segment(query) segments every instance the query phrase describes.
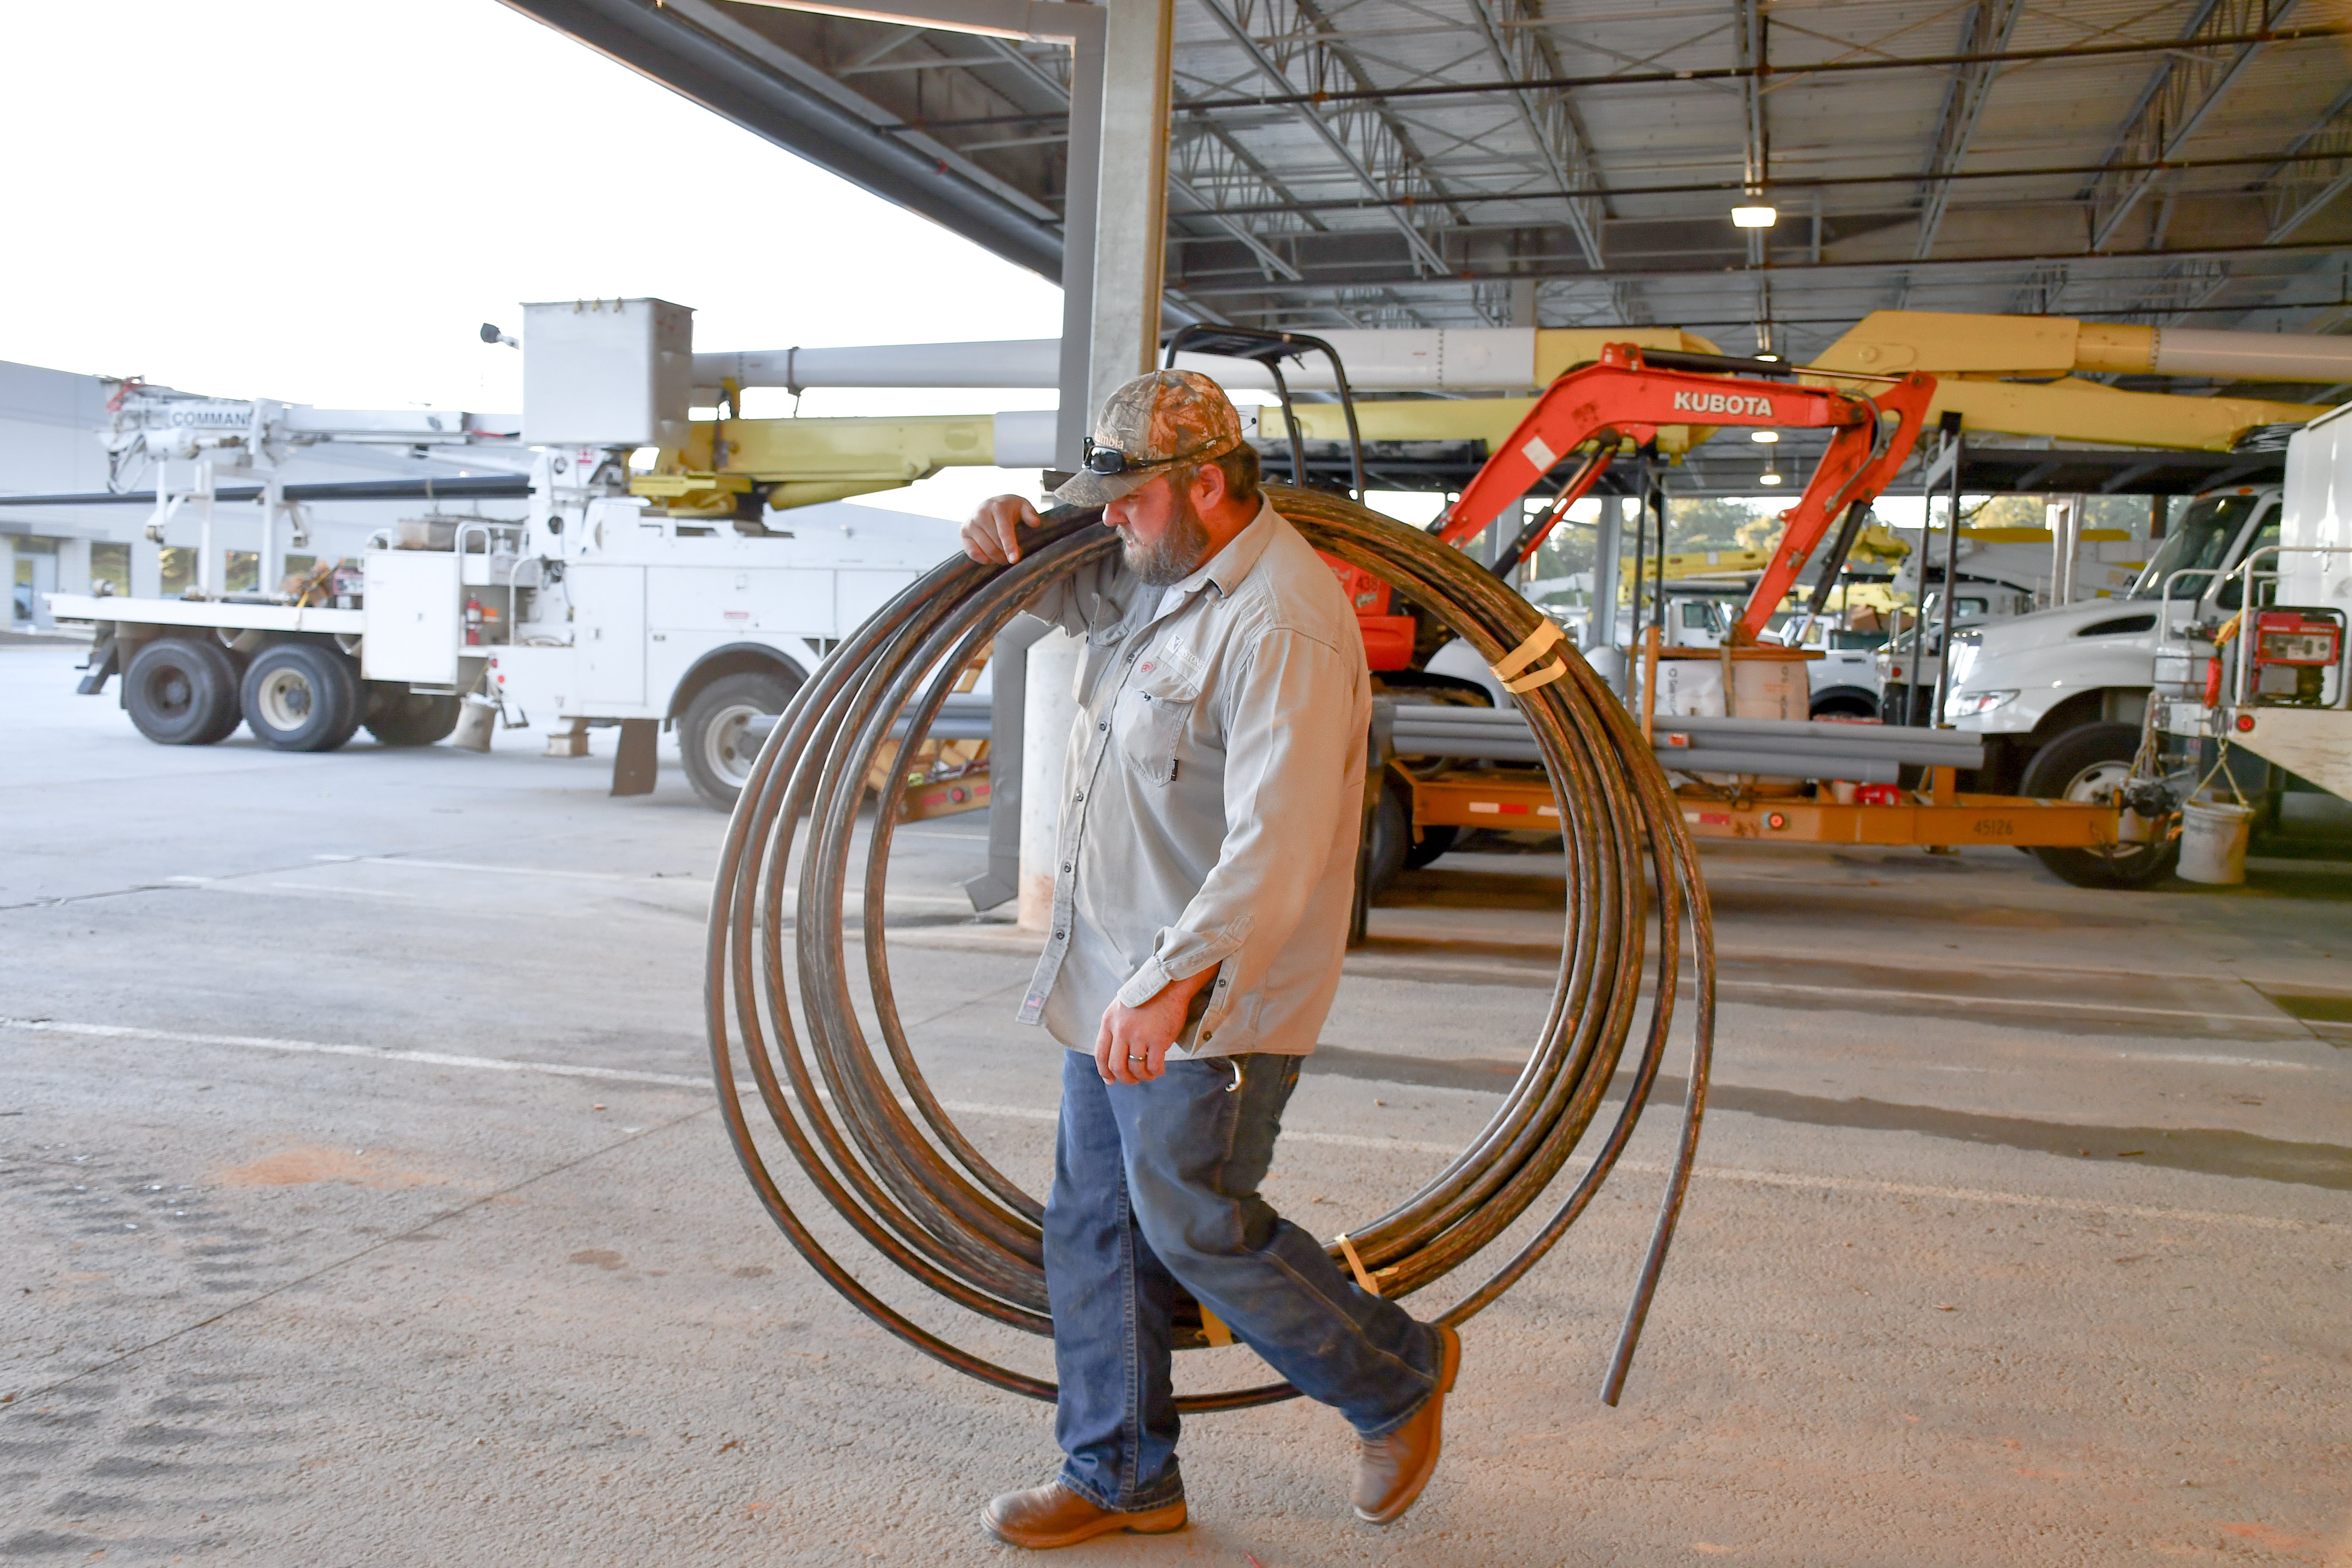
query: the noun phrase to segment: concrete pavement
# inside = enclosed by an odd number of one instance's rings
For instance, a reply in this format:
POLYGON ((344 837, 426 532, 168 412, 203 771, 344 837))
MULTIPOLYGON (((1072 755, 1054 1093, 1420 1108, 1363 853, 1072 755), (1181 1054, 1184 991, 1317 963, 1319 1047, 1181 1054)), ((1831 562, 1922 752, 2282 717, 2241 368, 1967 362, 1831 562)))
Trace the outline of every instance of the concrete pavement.
MULTIPOLYGON (((669 764, 654 796, 607 799, 608 757, 543 761, 533 732, 500 736, 498 751, 279 755, 240 738, 205 751, 151 747, 108 700, 74 698, 68 649, 0 653, 0 1561, 292 1563, 1012 1562, 976 1525, 986 1496, 1050 1472, 1050 1412, 951 1374, 881 1333, 819 1282, 758 1212, 711 1109, 698 1014, 702 903, 720 828, 669 764)), ((1951 857, 1750 849, 1706 852, 1725 953, 1721 1052, 1701 1174, 1623 1405, 1594 1395, 1654 1205, 1669 1119, 1652 1114, 1622 1173, 1556 1254, 1470 1328, 1444 1467, 1420 1508, 1385 1531, 1348 1516, 1349 1435, 1329 1413, 1297 1405, 1194 1421, 1185 1448, 1193 1529, 1073 1551, 1075 1562, 1538 1564, 1739 1560, 1774 1563, 2352 1563, 2347 1104, 2352 870, 2323 860, 2263 865, 2247 889, 2086 893, 2005 850, 1951 857)), ((1449 856, 1381 909, 1291 1112, 1269 1195, 1324 1235, 1379 1214, 1472 1135, 1542 1013, 1560 900, 1549 856, 1449 856)), ((977 821, 908 829, 893 868, 892 973, 928 1073, 983 1150, 1035 1189, 1055 1097, 1049 1045, 1008 1021, 1027 963, 1018 934, 968 920, 956 886, 982 864, 977 821)), ((894 1281, 894 1300, 979 1349, 1043 1371, 1043 1343, 984 1331, 894 1281)), ((1241 1348, 1182 1357, 1187 1387, 1255 1381, 1264 1370, 1241 1348)))

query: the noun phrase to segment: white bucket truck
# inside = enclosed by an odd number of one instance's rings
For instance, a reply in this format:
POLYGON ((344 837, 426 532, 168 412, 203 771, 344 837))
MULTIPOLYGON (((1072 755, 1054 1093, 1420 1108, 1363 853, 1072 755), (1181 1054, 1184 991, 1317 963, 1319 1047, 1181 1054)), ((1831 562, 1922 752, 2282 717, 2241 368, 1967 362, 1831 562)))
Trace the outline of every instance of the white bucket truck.
POLYGON ((1957 631, 1944 721, 1986 737, 1989 785, 2039 798, 2087 798, 2126 774, 2138 748, 2150 689, 2156 682, 2159 615, 2179 623, 2222 620, 2238 610, 2242 585, 2235 573, 2252 553, 2278 543, 2283 491, 2275 485, 2243 485, 2200 494, 2171 525, 2135 582, 2121 595, 2074 603, 1957 631))
MULTIPOLYGON (((954 547, 950 523, 836 502, 740 519, 678 516, 628 492, 632 450, 685 445, 693 377, 690 311, 657 300, 635 299, 526 305, 525 410, 520 441, 485 437, 457 415, 447 434, 412 428, 425 415, 351 416, 278 405, 249 405, 206 434, 153 437, 190 477, 159 467, 154 537, 196 529, 212 563, 220 479, 241 473, 260 477, 261 588, 276 588, 295 510, 268 479, 272 450, 298 427, 337 431, 309 439, 371 438, 340 432, 370 420, 404 422, 378 440, 466 443, 468 461, 529 474, 523 516, 420 518, 372 540, 360 580, 331 574, 285 591, 226 595, 209 576, 181 600, 57 594, 52 613, 96 627, 83 692, 121 675, 121 701, 142 733, 163 744, 211 744, 246 724, 261 742, 283 750, 331 751, 363 726, 383 745, 428 744, 450 735, 467 709, 548 728, 550 755, 584 755, 589 726, 620 726, 615 793, 650 790, 658 729, 677 725, 688 778, 711 805, 730 806, 756 751, 755 716, 777 712, 838 639, 954 547)), ((152 414, 156 430, 173 430, 166 407, 152 414)), ((151 418, 132 405, 131 428, 151 418)))
POLYGON ((2352 800, 2352 405, 2313 422, 2290 438, 2277 520, 2255 533, 2218 593, 2202 593, 2185 564, 2167 575, 2167 634, 2158 644, 2149 727, 2155 742, 2140 771, 2164 779, 2181 800, 2199 789, 2208 803, 2280 813, 2287 793, 2297 788, 2352 800), (2193 599, 2200 614, 2180 614, 2180 602, 2193 599))

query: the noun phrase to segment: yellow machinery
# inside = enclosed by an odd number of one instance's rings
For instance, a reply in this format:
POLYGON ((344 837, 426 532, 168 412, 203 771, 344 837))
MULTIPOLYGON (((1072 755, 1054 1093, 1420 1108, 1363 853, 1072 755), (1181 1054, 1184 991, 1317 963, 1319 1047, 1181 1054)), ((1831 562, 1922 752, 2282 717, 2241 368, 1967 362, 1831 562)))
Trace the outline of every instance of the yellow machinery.
MULTIPOLYGON (((2120 390, 2081 377, 2089 374, 2206 374, 2221 359, 2167 363, 2161 329, 2086 323, 2067 319, 1875 311, 1811 362, 1811 384, 1860 386, 1860 378, 1924 372, 1938 377, 1928 420, 1958 411, 1969 430, 2107 445, 2228 452, 2249 433, 2273 425, 2305 423, 2327 411, 2324 406, 2242 398, 2189 397, 2120 390)), ((1359 403, 1363 439, 1486 439, 1492 449, 1535 405, 1532 398, 1465 398, 1442 402, 1359 403)), ((1570 365, 1598 357, 1598 343, 1612 342, 1714 352, 1695 336, 1621 331, 1538 331, 1538 366, 1546 382, 1570 365)), ((1297 409, 1307 437, 1339 440, 1347 435, 1338 407, 1315 404, 1297 409)), ((1708 426, 1662 428, 1660 449, 1677 456, 1714 434, 1708 426)))
POLYGON ((993 419, 982 416, 888 418, 722 419, 694 422, 685 447, 661 451, 654 470, 633 477, 632 492, 662 501, 672 512, 723 516, 736 510, 745 498, 762 491, 768 508, 782 510, 905 487, 949 467, 994 465, 993 419))
MULTIPOLYGON (((2108 372, 2204 374, 2214 362, 2168 353, 2160 329, 2099 325, 2061 319, 1883 311, 1872 314, 1816 359, 1806 383, 1860 387, 1863 378, 1923 371, 1938 377, 1929 419, 1958 411, 1969 430, 2103 444, 2227 452, 2253 429, 2312 420, 2324 407, 2242 398, 2186 397, 2118 390, 2081 376, 2108 372)), ((654 469, 635 479, 633 489, 682 513, 721 516, 739 510, 755 492, 776 510, 901 488, 950 467, 994 465, 993 425, 984 416, 888 418, 721 419, 696 422, 686 447, 661 451, 654 469)), ((1534 406, 1533 398, 1474 396, 1357 401, 1361 438, 1367 442, 1482 440, 1493 450, 1534 406)), ((1604 343, 1711 353, 1716 345, 1677 328, 1541 329, 1534 331, 1533 384, 1544 386, 1577 364, 1596 361, 1604 343)), ((1295 409, 1308 439, 1345 440, 1344 411, 1336 404, 1300 404, 1295 409)), ((1660 452, 1675 459, 1715 433, 1706 426, 1662 426, 1658 433, 1660 452)), ((2206 334, 2238 341, 2261 334, 2206 334)))

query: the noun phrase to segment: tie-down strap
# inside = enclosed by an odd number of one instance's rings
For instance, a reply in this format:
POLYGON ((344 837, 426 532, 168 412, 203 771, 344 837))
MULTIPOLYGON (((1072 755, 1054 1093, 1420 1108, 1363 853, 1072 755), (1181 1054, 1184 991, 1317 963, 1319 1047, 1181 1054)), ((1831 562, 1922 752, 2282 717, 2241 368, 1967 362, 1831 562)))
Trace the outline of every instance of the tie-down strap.
POLYGON ((1568 673, 1568 664, 1563 657, 1555 656, 1551 663, 1525 676, 1520 674, 1567 637, 1562 627, 1549 617, 1542 617, 1535 630, 1515 649, 1489 669, 1514 694, 1528 691, 1559 679, 1568 673))

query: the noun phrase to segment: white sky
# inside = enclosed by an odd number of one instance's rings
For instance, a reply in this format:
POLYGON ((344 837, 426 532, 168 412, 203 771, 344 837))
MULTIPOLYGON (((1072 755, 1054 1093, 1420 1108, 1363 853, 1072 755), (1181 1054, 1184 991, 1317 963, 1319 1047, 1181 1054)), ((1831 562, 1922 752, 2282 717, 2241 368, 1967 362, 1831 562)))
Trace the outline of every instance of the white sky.
MULTIPOLYGON (((13 66, 0 105, 0 144, 10 147, 11 237, 0 250, 0 359, 88 374, 134 374, 188 390, 351 407, 436 406, 519 412, 521 355, 478 340, 482 321, 520 329, 519 300, 652 295, 695 308, 699 349, 1057 336, 1061 294, 1051 283, 800 160, 492 0, 412 0, 384 7, 309 0, 244 0, 225 8, 169 0, 115 0, 108 5, 0 7, 0 47, 13 66)), ((1051 390, 809 394, 803 414, 955 413, 1053 406, 1051 390)), ((916 489, 865 501, 959 516, 981 495, 1034 483, 1034 473, 952 469, 916 489)), ((752 416, 790 412, 782 392, 746 396, 752 416)))

